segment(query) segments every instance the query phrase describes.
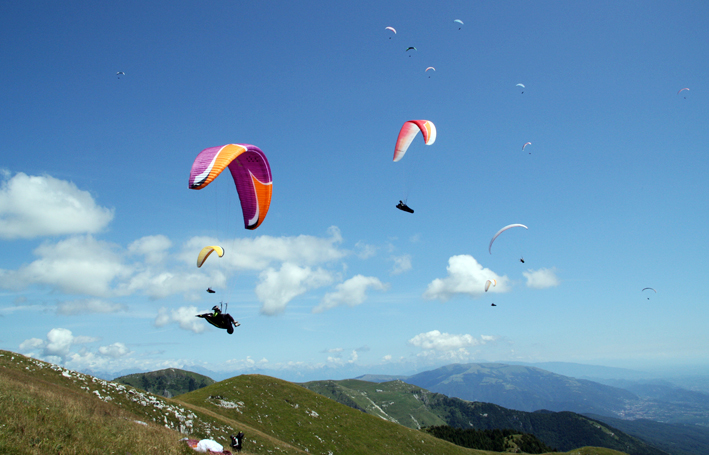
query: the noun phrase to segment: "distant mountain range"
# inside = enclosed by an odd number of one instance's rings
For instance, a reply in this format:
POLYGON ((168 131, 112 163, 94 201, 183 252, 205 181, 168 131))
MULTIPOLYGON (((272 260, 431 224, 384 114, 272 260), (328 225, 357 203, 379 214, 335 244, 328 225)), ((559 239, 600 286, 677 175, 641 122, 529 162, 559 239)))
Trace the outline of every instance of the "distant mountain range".
POLYGON ((455 364, 407 377, 405 381, 431 391, 466 400, 493 403, 507 408, 530 412, 538 410, 584 412, 613 416, 619 416, 628 403, 638 400, 637 396, 628 391, 586 380, 577 379, 553 373, 534 367, 493 363, 484 364, 455 364))
POLYGON ((526 412, 507 409, 495 404, 465 401, 457 398, 450 398, 442 394, 430 392, 420 387, 397 380, 383 383, 375 383, 358 380, 316 381, 301 384, 307 388, 348 406, 393 422, 413 428, 419 428, 437 425, 446 425, 457 428, 471 428, 479 430, 510 429, 534 435, 546 445, 565 451, 584 446, 593 446, 621 450, 631 455, 667 455, 664 451, 599 421, 570 412, 526 412))

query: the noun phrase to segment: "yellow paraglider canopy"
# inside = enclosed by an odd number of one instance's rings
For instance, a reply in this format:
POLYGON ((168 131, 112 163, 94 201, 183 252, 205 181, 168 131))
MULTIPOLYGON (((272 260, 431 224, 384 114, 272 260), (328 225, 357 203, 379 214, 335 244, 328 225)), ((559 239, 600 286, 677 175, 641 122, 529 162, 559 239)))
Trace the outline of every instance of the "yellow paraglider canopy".
POLYGON ((219 246, 205 246, 200 252, 197 259, 197 267, 200 268, 212 252, 216 252, 220 258, 224 255, 224 249, 219 246))

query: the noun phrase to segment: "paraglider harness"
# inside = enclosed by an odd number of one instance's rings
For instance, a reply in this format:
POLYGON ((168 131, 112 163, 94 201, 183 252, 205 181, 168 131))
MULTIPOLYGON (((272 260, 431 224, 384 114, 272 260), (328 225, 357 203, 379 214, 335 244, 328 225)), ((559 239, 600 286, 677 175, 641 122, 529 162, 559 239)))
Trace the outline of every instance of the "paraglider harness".
POLYGON ((195 316, 206 319, 209 323, 218 328, 227 330, 228 334, 233 334, 234 328, 240 325, 237 321, 236 322, 230 314, 223 312, 223 309, 226 310, 228 307, 228 303, 224 304, 220 302, 220 306, 214 306, 211 313, 205 313, 195 316))
POLYGON ((397 203, 396 207, 397 209, 410 213, 414 214, 414 210, 409 207, 403 202, 400 200, 398 205, 397 203))
POLYGON ((242 441, 244 437, 244 433, 240 431, 236 436, 231 435, 231 446, 236 452, 240 452, 242 448, 242 441))

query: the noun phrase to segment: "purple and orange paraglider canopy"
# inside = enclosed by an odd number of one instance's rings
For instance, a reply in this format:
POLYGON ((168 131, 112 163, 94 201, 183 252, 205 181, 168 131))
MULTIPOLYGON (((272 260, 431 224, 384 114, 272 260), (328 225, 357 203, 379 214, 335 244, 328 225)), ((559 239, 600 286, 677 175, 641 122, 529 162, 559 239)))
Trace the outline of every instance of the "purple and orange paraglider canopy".
POLYGON ((227 168, 230 170, 241 202, 245 227, 247 229, 256 229, 263 221, 269 209, 272 193, 272 177, 270 167, 265 155, 258 147, 248 144, 229 144, 222 146, 208 148, 199 153, 192 166, 189 181, 189 188, 198 190, 206 187, 227 168))

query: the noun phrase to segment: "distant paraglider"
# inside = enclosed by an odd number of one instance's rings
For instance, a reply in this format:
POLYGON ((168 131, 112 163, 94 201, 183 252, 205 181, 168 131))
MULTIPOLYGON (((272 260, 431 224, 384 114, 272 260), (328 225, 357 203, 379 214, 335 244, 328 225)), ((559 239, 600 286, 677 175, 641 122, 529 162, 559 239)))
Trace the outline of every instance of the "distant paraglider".
MULTIPOLYGON (((527 142, 523 145, 522 150, 523 152, 527 146, 532 144, 531 142, 527 142)), ((531 154, 531 152, 528 153, 531 154)))
POLYGON ((410 213, 414 214, 414 210, 412 209, 405 203, 400 200, 398 204, 396 206, 397 209, 410 213))
MULTIPOLYGON (((522 87, 520 88, 524 89, 525 87, 525 85, 520 83, 515 85, 517 86, 515 87, 522 87)), ((523 90, 522 90, 521 94, 524 94, 524 90, 523 90)))
MULTIPOLYGON (((677 93, 678 95, 682 92, 686 90, 687 91, 691 90, 688 88, 684 88, 680 89, 677 93)), ((686 99, 686 96, 683 98, 686 99)))
MULTIPOLYGON (((437 70, 433 67, 429 67, 427 68, 426 68, 425 72, 429 72, 427 71, 432 70, 435 72, 437 70)), ((429 77, 430 79, 430 76, 429 77)))
POLYGON ((504 227, 497 232, 493 237, 490 242, 489 247, 489 252, 491 255, 491 248, 496 238, 502 233, 508 230, 509 229, 516 227, 522 227, 526 229, 528 229, 528 227, 522 224, 511 224, 504 227))
MULTIPOLYGON (((464 25, 463 21, 459 19, 455 19, 454 22, 460 24, 461 26, 464 25)), ((459 26, 459 30, 461 29, 459 26)))
MULTIPOLYGON (((641 292, 645 291, 646 290, 651 290, 655 293, 657 293, 657 292, 654 288, 648 287, 644 288, 643 288, 641 292)), ((647 299, 649 300, 649 296, 647 299)))
POLYGON ((119 80, 121 75, 125 75, 125 72, 119 71, 116 74, 118 77, 119 80))
POLYGON ((197 190, 205 188, 228 167, 231 172, 241 204, 245 228, 251 230, 255 229, 263 222, 269 209, 272 193, 272 178, 270 166, 265 155, 258 147, 248 144, 229 144, 222 146, 208 148, 199 153, 192 166, 189 179, 189 188, 197 190))
POLYGON ((215 293, 217 291, 214 291, 210 286, 206 291, 211 294, 215 293))
POLYGON ((485 284, 485 292, 487 292, 491 286, 494 287, 496 286, 496 280, 492 279, 494 280, 487 280, 485 284))
MULTIPOLYGON (((415 47, 411 46, 412 47, 408 47, 406 50, 407 54, 409 52, 407 51, 413 50, 417 51, 417 49, 415 47)), ((411 57, 411 54, 409 54, 409 57, 411 57)))
MULTIPOLYGON (((395 34, 397 33, 395 29, 392 27, 386 27, 385 30, 390 30, 395 34)), ((393 38, 390 35, 389 39, 393 38)))
MULTIPOLYGON (((430 145, 435 142, 437 133, 435 125, 430 120, 411 120, 404 123, 401 128, 395 146, 395 150, 393 158, 394 163, 400 161, 404 156, 415 136, 421 131, 425 144, 430 145)), ((400 200, 396 208, 409 213, 415 212, 405 203, 400 200)))

